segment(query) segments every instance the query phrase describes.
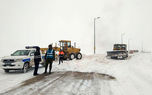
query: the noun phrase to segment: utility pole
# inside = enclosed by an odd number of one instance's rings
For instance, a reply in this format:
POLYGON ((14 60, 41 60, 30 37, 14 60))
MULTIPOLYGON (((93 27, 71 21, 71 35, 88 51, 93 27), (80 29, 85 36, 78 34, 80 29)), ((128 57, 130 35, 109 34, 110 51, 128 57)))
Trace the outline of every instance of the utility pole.
POLYGON ((96 34, 95 36, 96 32, 96 20, 100 18, 101 17, 98 17, 94 18, 94 54, 96 54, 96 34))

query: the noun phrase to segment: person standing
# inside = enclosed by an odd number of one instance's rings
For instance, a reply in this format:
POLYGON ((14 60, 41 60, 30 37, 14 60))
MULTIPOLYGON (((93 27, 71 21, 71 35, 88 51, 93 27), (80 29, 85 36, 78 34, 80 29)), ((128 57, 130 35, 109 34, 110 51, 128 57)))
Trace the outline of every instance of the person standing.
POLYGON ((49 74, 51 74, 52 66, 53 62, 55 59, 55 52, 52 47, 52 45, 50 45, 49 44, 48 49, 45 55, 45 61, 46 59, 45 66, 45 72, 43 73, 47 73, 48 63, 49 65, 49 74))
POLYGON ((59 54, 59 66, 61 61, 63 64, 64 54, 64 53, 62 49, 60 49, 59 54))
POLYGON ((34 61, 35 67, 33 75, 35 76, 38 75, 37 71, 38 73, 39 64, 41 60, 40 49, 40 47, 36 47, 36 52, 34 54, 34 61))

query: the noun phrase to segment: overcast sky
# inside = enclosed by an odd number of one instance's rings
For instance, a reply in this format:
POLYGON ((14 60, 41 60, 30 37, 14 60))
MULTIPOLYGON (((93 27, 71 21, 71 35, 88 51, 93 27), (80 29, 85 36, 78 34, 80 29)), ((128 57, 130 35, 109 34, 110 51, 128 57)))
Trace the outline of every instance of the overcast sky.
POLYGON ((124 37, 124 43, 128 43, 128 39, 130 39, 130 49, 137 49, 141 50, 142 42, 145 50, 150 51, 152 50, 152 42, 151 44, 152 38, 152 5, 151 7, 152 1, 150 0, 0 0, 0 56, 8 55, 18 49, 22 49, 27 45, 38 45, 41 47, 47 47, 51 43, 55 43, 62 39, 68 40, 72 40, 72 42, 77 42, 77 46, 81 48, 83 54, 93 54, 93 19, 96 17, 102 17, 96 21, 96 37, 97 35, 96 41, 97 46, 96 48, 98 53, 102 53, 108 50, 112 50, 113 43, 120 43, 121 35, 123 33, 125 33, 124 37))

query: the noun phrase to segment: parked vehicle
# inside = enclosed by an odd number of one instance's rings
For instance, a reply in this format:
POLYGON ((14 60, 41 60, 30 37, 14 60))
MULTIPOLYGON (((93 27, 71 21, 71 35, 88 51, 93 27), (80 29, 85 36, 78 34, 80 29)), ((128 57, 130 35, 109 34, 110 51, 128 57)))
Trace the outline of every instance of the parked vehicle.
MULTIPOLYGON (((36 50, 35 48, 31 47, 26 47, 26 49, 23 49, 15 51, 12 55, 11 53, 11 56, 2 57, 1 61, 2 63, 2 68, 3 68, 5 72, 9 72, 11 70, 22 70, 24 73, 28 71, 28 69, 34 65, 34 54, 36 50)), ((41 56, 42 61, 39 63, 43 64, 43 60, 44 61, 42 57, 42 53, 41 56)))

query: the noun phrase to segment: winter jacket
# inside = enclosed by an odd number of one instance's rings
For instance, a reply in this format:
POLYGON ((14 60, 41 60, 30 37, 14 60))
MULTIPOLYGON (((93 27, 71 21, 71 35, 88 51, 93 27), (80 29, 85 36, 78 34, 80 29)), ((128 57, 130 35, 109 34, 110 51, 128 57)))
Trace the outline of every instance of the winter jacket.
POLYGON ((48 49, 45 55, 45 59, 49 59, 47 58, 55 60, 55 53, 53 49, 52 50, 48 49))
POLYGON ((60 57, 63 57, 64 56, 64 52, 62 51, 60 51, 59 54, 60 57))
POLYGON ((41 56, 39 51, 36 51, 34 54, 34 61, 36 62, 40 62, 41 60, 41 56))

